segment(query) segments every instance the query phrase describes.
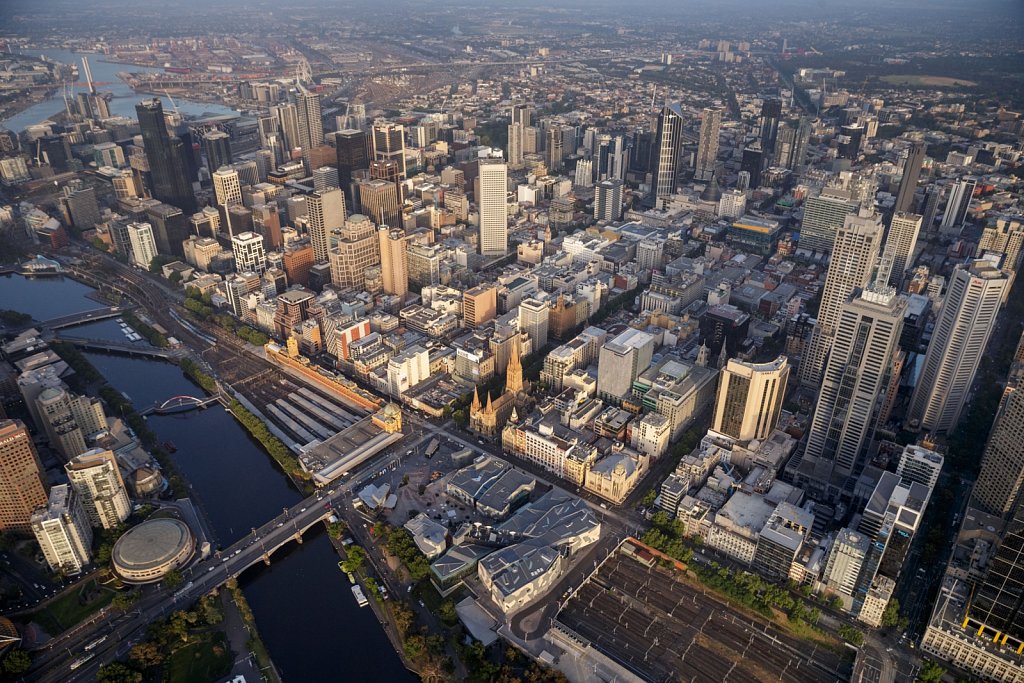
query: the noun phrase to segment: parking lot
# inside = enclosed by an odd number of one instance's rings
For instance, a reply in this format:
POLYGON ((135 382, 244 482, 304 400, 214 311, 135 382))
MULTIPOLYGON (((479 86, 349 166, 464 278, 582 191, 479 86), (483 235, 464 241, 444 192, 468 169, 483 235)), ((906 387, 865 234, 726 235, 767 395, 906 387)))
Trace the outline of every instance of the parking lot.
POLYGON ((785 681, 795 683, 848 680, 849 666, 840 655, 811 642, 797 640, 764 620, 753 620, 697 586, 679 578, 680 574, 657 567, 650 568, 617 552, 581 587, 556 618, 561 624, 590 642, 594 648, 648 680, 728 682, 785 681))

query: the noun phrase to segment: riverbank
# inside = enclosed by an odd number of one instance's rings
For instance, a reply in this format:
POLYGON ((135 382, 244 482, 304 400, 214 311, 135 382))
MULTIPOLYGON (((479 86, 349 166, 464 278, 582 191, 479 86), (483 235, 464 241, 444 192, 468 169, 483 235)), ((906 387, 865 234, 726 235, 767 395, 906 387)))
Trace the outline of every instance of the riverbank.
POLYGON ((244 624, 250 635, 246 644, 250 652, 255 658, 260 671, 270 683, 281 683, 281 678, 258 631, 252 611, 241 589, 235 579, 230 579, 225 586, 244 624))

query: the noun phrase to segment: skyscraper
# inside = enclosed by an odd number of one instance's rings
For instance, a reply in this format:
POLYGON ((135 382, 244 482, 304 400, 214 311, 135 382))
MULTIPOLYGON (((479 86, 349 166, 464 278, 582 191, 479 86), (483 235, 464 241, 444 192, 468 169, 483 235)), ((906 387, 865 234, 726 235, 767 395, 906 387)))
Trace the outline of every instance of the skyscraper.
POLYGON ((306 201, 308 212, 308 229, 316 263, 328 263, 331 243, 331 236, 343 226, 346 216, 346 210, 344 196, 340 189, 335 188, 324 192, 314 192, 308 195, 306 201))
POLYGON ((406 249, 406 236, 404 230, 388 228, 387 226, 380 226, 377 232, 379 244, 381 271, 384 292, 404 298, 408 291, 408 269, 406 249))
POLYGON ((146 158, 150 168, 153 197, 177 207, 187 214, 192 214, 197 210, 186 154, 192 154, 180 138, 169 134, 163 111, 162 104, 159 98, 150 98, 135 105, 142 135, 146 158))
POLYGON ((1016 272, 1019 267, 1024 239, 1024 220, 1018 215, 997 215, 992 218, 983 232, 977 248, 976 257, 995 254, 1003 257, 1002 267, 1004 271, 1016 272))
POLYGON ((60 452, 65 460, 69 460, 86 450, 85 437, 76 419, 71 406, 71 396, 63 388, 49 387, 40 393, 36 398, 37 411, 43 424, 37 425, 45 431, 51 447, 60 452))
POLYGON ((263 236, 247 231, 233 236, 231 240, 233 253, 235 258, 236 270, 240 272, 252 272, 261 275, 267 270, 266 257, 263 236))
POLYGON ((379 225, 399 226, 401 221, 401 203, 399 199, 397 187, 394 183, 378 179, 362 181, 357 184, 361 211, 379 225))
POLYGON ((405 155, 405 130, 403 125, 382 120, 374 123, 372 134, 374 160, 381 161, 396 161, 400 170, 400 179, 405 179, 407 171, 405 155))
POLYGON ((353 214, 344 223, 339 238, 333 246, 330 252, 331 281, 338 286, 359 289, 364 285, 367 269, 380 264, 380 248, 376 225, 364 214, 353 214))
POLYGON ((882 263, 890 269, 888 283, 899 289, 905 272, 911 264, 922 222, 922 216, 914 213, 896 213, 892 217, 888 234, 885 241, 882 263))
POLYGON ((855 211, 856 207, 842 192, 838 192, 832 188, 825 188, 819 196, 808 197, 804 203, 799 242, 801 248, 823 253, 832 253, 837 231, 844 225, 847 216, 855 211))
POLYGON ((782 409, 790 368, 787 357, 781 356, 769 363, 749 363, 732 359, 728 361, 720 376, 711 429, 739 441, 762 440, 767 438, 776 427, 782 409))
POLYGON ((238 172, 234 169, 225 167, 214 171, 211 175, 213 185, 215 201, 218 206, 227 206, 242 205, 242 200, 241 186, 238 172))
POLYGON ((298 109, 296 104, 289 103, 272 107, 271 111, 276 114, 278 120, 277 128, 284 137, 284 156, 289 157, 291 150, 301 146, 300 140, 298 114, 298 109))
POLYGON ((665 104, 658 118, 657 131, 654 147, 652 193, 655 198, 666 197, 672 194, 675 190, 680 152, 682 143, 682 129, 683 117, 680 105, 676 104, 665 104))
POLYGON ((940 226, 940 233, 958 234, 963 225, 977 182, 975 178, 962 178, 955 183, 950 193, 940 226))
POLYGON ((78 574, 90 560, 93 534, 80 500, 74 490, 66 483, 51 488, 47 506, 34 511, 31 520, 32 530, 51 569, 68 574, 78 574))
POLYGON ((623 181, 616 179, 610 179, 598 183, 595 190, 594 207, 594 220, 619 221, 622 217, 622 207, 623 181))
POLYGON ((502 158, 500 150, 491 149, 489 153, 483 152, 479 161, 479 196, 477 200, 479 211, 479 235, 480 253, 485 256, 504 256, 507 252, 508 202, 508 167, 502 158))
POLYGON ((1006 517, 1024 489, 1024 440, 1020 436, 1024 427, 1024 393, 1016 387, 1009 390, 996 416, 981 462, 980 473, 972 491, 973 504, 991 514, 1006 517))
POLYGON ((952 275, 912 399, 907 417, 911 425, 930 432, 948 432, 956 426, 996 321, 1008 282, 1006 275, 987 260, 974 260, 957 267, 952 275))
POLYGON ((46 504, 47 498, 43 477, 43 468, 26 427, 21 421, 0 419, 0 532, 10 531, 23 535, 31 534, 31 514, 36 508, 46 504))
POLYGON ((769 159, 769 163, 773 163, 778 132, 782 111, 782 101, 776 98, 770 98, 763 101, 760 118, 760 128, 759 137, 764 155, 769 159))
POLYGON ((915 141, 909 149, 907 158, 904 165, 902 178, 897 195, 894 207, 894 213, 912 213, 914 208, 914 198, 923 162, 926 155, 926 147, 924 142, 915 141))
POLYGON ((92 526, 107 529, 115 528, 127 519, 132 510, 130 501, 114 455, 112 451, 97 448, 78 455, 65 465, 65 471, 72 486, 79 498, 92 526))
POLYGON ((518 325, 520 332, 524 332, 531 338, 531 348, 533 353, 539 352, 547 345, 550 308, 547 303, 533 298, 527 298, 520 302, 518 309, 518 325))
POLYGON ((984 636, 1004 647, 1008 645, 1019 654, 1024 648, 1024 501, 1018 501, 1002 534, 998 549, 989 564, 988 572, 984 580, 977 585, 971 597, 964 628, 980 636, 984 636))
POLYGON ((369 168, 369 159, 368 138, 364 130, 346 129, 335 133, 335 143, 339 181, 339 185, 345 193, 350 205, 354 205, 357 198, 353 196, 351 185, 354 171, 362 170, 369 168))
POLYGON ((841 307, 803 457, 798 469, 797 480, 812 493, 824 498, 831 498, 841 490, 847 478, 859 475, 862 455, 874 433, 880 396, 887 385, 897 351, 907 304, 893 289, 873 286, 865 290, 855 290, 841 307))
POLYGON ((130 223, 127 228, 131 252, 130 258, 133 263, 141 268, 148 269, 157 254, 156 246, 151 223, 130 223))
POLYGON ((296 97, 296 108, 298 131, 298 146, 303 148, 304 159, 309 151, 316 147, 323 145, 324 139, 322 124, 320 95, 301 88, 296 97))
POLYGON ((648 368, 652 358, 654 346, 654 338, 648 333, 634 329, 629 329, 608 341, 600 348, 597 390, 600 397, 605 400, 616 403, 629 393, 637 376, 648 368))
POLYGON ((226 133, 222 131, 210 131, 203 136, 203 142, 207 160, 207 168, 211 173, 219 169, 225 165, 231 164, 233 160, 232 152, 230 144, 230 136, 226 133))
POLYGON ((883 230, 880 216, 863 209, 857 214, 850 214, 846 216, 843 226, 837 231, 830 263, 823 288, 816 324, 800 366, 800 382, 806 386, 819 386, 826 359, 844 306, 855 289, 863 288, 871 281, 872 271, 878 257, 883 230))
POLYGON ((508 162, 511 168, 516 169, 522 167, 524 154, 523 147, 524 125, 517 123, 513 123, 508 126, 508 162))
POLYGON ((715 172, 719 141, 719 136, 721 124, 722 108, 718 107, 704 108, 700 131, 696 162, 695 179, 708 181, 715 172))

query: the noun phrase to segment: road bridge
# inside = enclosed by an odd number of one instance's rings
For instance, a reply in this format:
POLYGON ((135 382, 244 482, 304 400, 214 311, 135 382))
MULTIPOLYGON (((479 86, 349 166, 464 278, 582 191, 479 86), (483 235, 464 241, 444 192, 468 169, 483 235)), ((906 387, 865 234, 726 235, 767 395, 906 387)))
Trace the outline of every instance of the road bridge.
POLYGON ((67 315, 40 322, 39 326, 47 329, 56 330, 77 325, 99 321, 120 316, 134 309, 134 305, 127 306, 117 306, 100 308, 67 315))
POLYGON ((168 360, 183 357, 187 352, 177 349, 164 349, 122 342, 116 342, 108 340, 59 335, 53 338, 58 341, 62 341, 83 349, 159 358, 168 360))

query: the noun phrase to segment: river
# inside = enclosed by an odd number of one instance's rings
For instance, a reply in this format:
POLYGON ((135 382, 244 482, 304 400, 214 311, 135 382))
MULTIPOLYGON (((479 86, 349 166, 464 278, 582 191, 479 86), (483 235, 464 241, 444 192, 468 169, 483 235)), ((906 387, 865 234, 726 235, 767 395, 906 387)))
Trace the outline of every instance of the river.
MULTIPOLYGON (((307 532, 304 544, 290 544, 273 555, 271 566, 256 565, 240 577, 240 583, 254 613, 259 630, 284 680, 412 681, 371 610, 357 607, 346 578, 337 568, 338 559, 323 529, 307 532)), ((226 546, 296 502, 302 497, 272 460, 222 406, 216 404, 204 410, 169 416, 151 416, 148 423, 161 440, 173 440, 178 450, 171 456, 193 488, 193 493, 212 528, 217 543, 226 546)), ((176 366, 161 361, 91 353, 87 357, 112 385, 129 396, 138 408, 177 395, 201 395, 199 390, 176 366)), ((0 276, 0 299, 6 306, 42 319, 97 308, 96 302, 85 297, 92 289, 69 279, 27 280, 18 276, 0 276)), ((114 320, 89 324, 89 336, 124 340, 114 320)), ((68 334, 86 336, 73 327, 68 334)))
MULTIPOLYGON (((54 48, 25 51, 25 54, 36 57, 45 56, 52 61, 78 65, 80 72, 79 83, 85 83, 85 78, 81 66, 81 57, 88 56, 94 82, 110 84, 96 87, 98 92, 112 92, 114 97, 110 102, 111 114, 136 119, 135 106, 139 101, 152 95, 135 92, 117 76, 118 72, 162 72, 163 69, 105 62, 106 55, 71 52, 54 48)), ((3 121, 0 125, 18 133, 28 126, 47 120, 65 109, 62 93, 58 90, 54 95, 3 121)), ((182 114, 197 116, 207 112, 220 115, 237 114, 235 110, 222 105, 190 101, 186 99, 175 99, 174 103, 182 114)), ((161 96, 165 111, 171 111, 173 106, 166 96, 161 96)), ((83 88, 75 86, 72 93, 82 92, 83 88)))

